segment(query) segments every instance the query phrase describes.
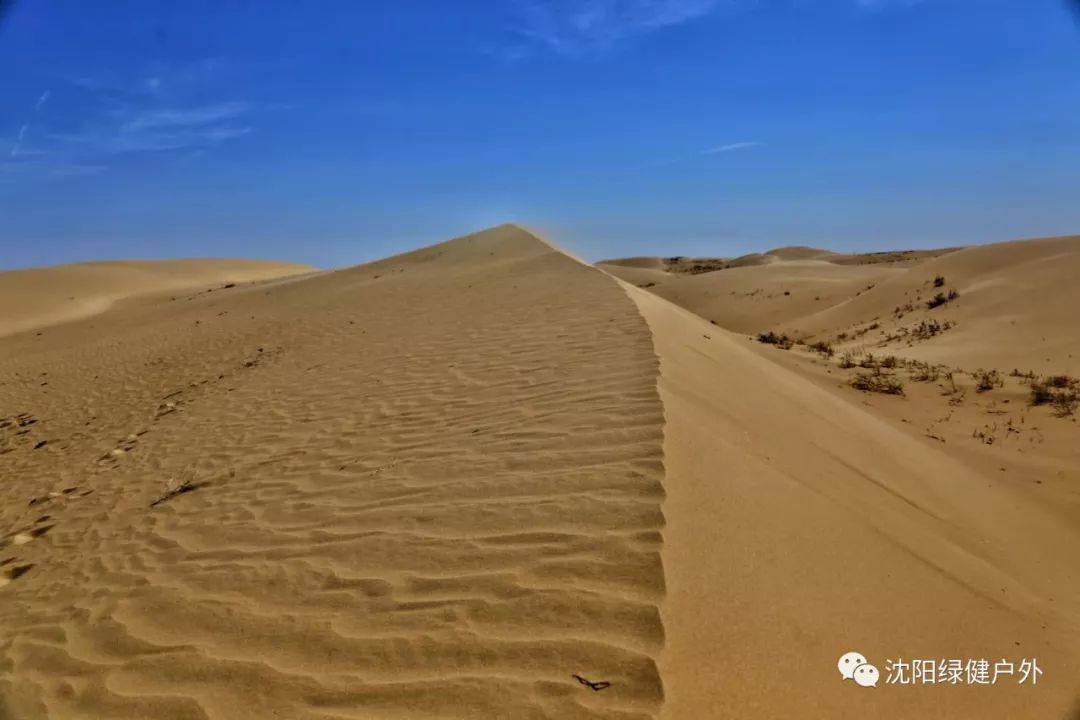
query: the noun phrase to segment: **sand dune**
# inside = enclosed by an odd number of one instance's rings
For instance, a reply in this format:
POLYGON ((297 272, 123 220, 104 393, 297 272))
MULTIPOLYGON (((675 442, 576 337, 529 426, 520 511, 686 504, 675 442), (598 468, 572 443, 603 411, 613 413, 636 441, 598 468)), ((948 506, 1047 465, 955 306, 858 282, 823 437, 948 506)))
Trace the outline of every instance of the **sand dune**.
POLYGON ((659 664, 667 695, 662 718, 725 717, 1026 718, 1063 716, 1076 692, 1076 672, 1080 667, 1080 582, 1076 569, 1080 546, 1079 530, 1000 482, 884 422, 851 398, 830 394, 775 364, 742 341, 647 293, 630 288, 654 334, 661 365, 660 388, 665 407, 665 542, 663 555, 668 594, 661 608, 668 642, 659 664), (1035 687, 883 687, 865 693, 839 682, 834 659, 855 648, 883 668, 887 659, 1037 657, 1057 677, 1035 687))
POLYGON ((800 260, 744 267, 684 277, 648 278, 639 271, 611 273, 632 284, 642 287, 723 327, 737 332, 752 333, 803 318, 815 308, 828 308, 847 301, 875 284, 906 271, 878 265, 844 266, 813 260, 800 260))
POLYGON ((774 330, 799 338, 831 341, 838 350, 887 352, 924 361, 962 367, 1045 373, 1080 373, 1080 334, 1072 308, 1080 306, 1080 236, 1006 242, 954 250, 841 255, 804 247, 770 251, 783 260, 771 264, 688 275, 647 267, 644 259, 630 267, 608 262, 598 266, 624 281, 643 288, 731 331, 753 334, 774 330), (948 332, 914 340, 911 335, 923 321, 949 324, 948 332), (958 297, 932 309, 927 304, 940 292, 947 298, 952 290, 958 297))
POLYGON ((31 330, 100 313, 118 301, 146 294, 265 279, 311 271, 310 266, 251 260, 170 260, 166 261, 124 261, 84 263, 45 268, 38 268, 0 273, 0 304, 4 309, 0 322, 0 336, 31 330))
POLYGON ((651 336, 632 302, 613 281, 517 230, 507 228, 349 270, 135 308, 117 307, 87 322, 3 341, 0 387, 5 407, 37 421, 22 428, 18 419, 3 429, 2 568, 9 580, 0 609, 0 716, 24 718, 648 718, 663 700, 655 659, 664 641, 658 606, 665 588, 660 563, 662 417, 651 336), (191 472, 197 488, 150 508, 168 480, 191 472), (572 679, 574 674, 612 686, 596 692, 572 679), (14 546, 11 537, 39 532, 32 542, 14 546))
MULTIPOLYGON (((796 367, 797 356, 761 346, 577 260, 511 225, 363 266, 239 286, 224 292, 155 293, 110 306, 92 318, 0 339, 0 718, 607 718, 1061 718, 1076 694, 1080 665, 1080 531, 1071 519, 967 456, 916 434, 851 391, 796 367), (1037 657, 1046 674, 1038 686, 859 688, 838 678, 836 658, 857 649, 883 667, 886 657, 1037 657)), ((880 287, 908 276, 904 269, 849 267, 804 258, 671 280, 692 285, 712 276, 747 287, 780 279, 798 296, 833 282, 849 292, 873 273, 880 287)), ((836 312, 870 294, 835 300, 836 312)), ((646 262, 633 272, 672 274, 646 262)), ((761 317, 787 317, 777 304, 761 317)))
POLYGON ((1080 307, 1080 236, 1018 241, 975 247, 927 261, 877 284, 874 288, 849 301, 823 311, 780 323, 794 332, 829 335, 879 322, 881 327, 864 341, 872 344, 926 319, 956 324, 947 332, 918 343, 890 342, 881 346, 905 356, 968 368, 977 367, 1075 373, 1080 370, 1080 328, 1074 308, 1080 307), (938 294, 954 290, 959 297, 931 310, 926 304, 938 294), (939 289, 933 286, 939 276, 943 284, 939 289))

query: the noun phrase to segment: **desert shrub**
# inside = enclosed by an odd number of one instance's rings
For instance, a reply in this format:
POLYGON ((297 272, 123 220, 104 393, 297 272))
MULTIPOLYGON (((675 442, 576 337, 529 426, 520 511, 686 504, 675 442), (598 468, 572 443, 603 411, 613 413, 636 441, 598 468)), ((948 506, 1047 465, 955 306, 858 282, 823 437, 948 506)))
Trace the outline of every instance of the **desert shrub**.
POLYGON ((896 376, 886 373, 875 372, 871 373, 858 373, 850 382, 851 386, 859 391, 893 395, 904 395, 903 384, 896 376))
POLYGON ((889 369, 893 369, 897 367, 899 363, 899 359, 895 356, 889 355, 882 359, 881 363, 881 367, 889 369))
POLYGON ((818 341, 808 346, 810 350, 815 351, 827 357, 832 357, 835 353, 833 346, 825 341, 818 341))
POLYGON ((1032 381, 1030 388, 1030 403, 1035 406, 1047 404, 1051 403, 1054 398, 1054 394, 1049 386, 1044 381, 1032 381))
POLYGON ((939 379, 940 373, 938 368, 928 363, 920 363, 916 362, 914 366, 914 371, 909 375, 910 379, 916 382, 934 382, 939 379))
POLYGON ((940 276, 936 276, 933 282, 933 286, 936 288, 940 288, 944 286, 946 281, 944 277, 939 275, 940 276))
POLYGON ((773 345, 786 350, 792 348, 793 342, 791 338, 785 334, 778 334, 773 331, 759 334, 757 339, 760 343, 773 345))
POLYGON ((841 369, 848 369, 852 368, 856 366, 853 355, 849 352, 845 352, 841 359, 840 364, 841 369))
POLYGON ((867 353, 859 363, 860 367, 868 369, 875 369, 878 367, 878 363, 876 359, 872 353, 867 353))
POLYGON ((1060 375, 1038 380, 1032 380, 1030 384, 1030 403, 1035 406, 1042 405, 1051 405, 1058 416, 1063 417, 1074 415, 1080 402, 1080 381, 1068 376, 1060 375))
POLYGON ((987 392, 997 387, 1003 386, 1003 381, 996 369, 988 371, 980 370, 976 375, 976 393, 982 393, 987 392))
POLYGON ((947 296, 943 293, 939 292, 931 299, 926 302, 928 309, 934 309, 944 305, 948 302, 947 296))
POLYGON ((1060 417, 1066 417, 1074 415, 1080 402, 1080 393, 1071 389, 1066 391, 1056 393, 1051 403, 1056 413, 1060 417))
POLYGON ((935 319, 922 321, 911 329, 909 335, 916 340, 926 340, 935 336, 952 328, 955 325, 950 321, 942 323, 935 319))

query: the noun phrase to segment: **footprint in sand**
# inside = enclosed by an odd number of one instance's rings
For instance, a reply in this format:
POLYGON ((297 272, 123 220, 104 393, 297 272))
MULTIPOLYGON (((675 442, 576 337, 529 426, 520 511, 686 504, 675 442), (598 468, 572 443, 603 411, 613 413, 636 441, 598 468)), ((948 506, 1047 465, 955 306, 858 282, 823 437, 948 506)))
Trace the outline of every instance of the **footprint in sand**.
MULTIPOLYGON (((0 589, 29 572, 35 566, 32 564, 26 564, 24 565, 16 566, 4 572, 0 573, 0 589)), ((8 564, 14 560, 4 561, 4 564, 8 564)))
MULTIPOLYGON (((78 492, 78 497, 85 497, 93 493, 93 490, 86 490, 79 492, 79 486, 65 488, 61 491, 53 491, 44 496, 35 497, 30 500, 28 504, 30 507, 56 499, 68 497, 78 492)), ((48 519, 48 514, 42 517, 48 519)), ((38 522, 43 522, 40 518, 38 522)))
POLYGON ((34 540, 43 536, 53 529, 54 525, 43 525, 15 533, 0 540, 0 548, 6 545, 19 546, 26 545, 34 540))
POLYGON ((149 430, 142 430, 135 433, 130 434, 117 444, 119 445, 101 457, 101 461, 114 460, 127 454, 133 451, 137 445, 140 436, 146 434, 149 430))
MULTIPOLYGON (((54 525, 41 525, 52 518, 48 515, 43 515, 34 522, 36 526, 24 531, 18 532, 8 537, 0 538, 0 548, 7 546, 23 546, 45 535, 53 529, 54 525)), ((0 572, 0 588, 4 587, 20 577, 34 567, 33 562, 21 565, 15 565, 17 558, 12 557, 0 560, 0 568, 10 568, 0 572)))

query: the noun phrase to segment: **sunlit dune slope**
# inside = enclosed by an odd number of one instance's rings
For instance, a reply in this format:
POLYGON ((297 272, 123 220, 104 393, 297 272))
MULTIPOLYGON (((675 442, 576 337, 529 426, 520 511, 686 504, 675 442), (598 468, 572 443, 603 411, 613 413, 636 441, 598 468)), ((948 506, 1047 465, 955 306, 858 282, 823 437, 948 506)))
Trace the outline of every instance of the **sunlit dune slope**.
POLYGON ((900 252, 859 255, 839 255, 807 248, 787 248, 772 252, 781 259, 770 264, 687 275, 650 266, 641 258, 632 268, 611 262, 598 265, 606 272, 668 300, 724 328, 740 333, 783 332, 795 339, 830 342, 838 351, 889 353, 970 370, 978 368, 1073 374, 1080 372, 1080 328, 1075 309, 1080 306, 1080 236, 1004 242, 953 250, 900 252))
MULTIPOLYGON (((570 257, 515 226, 505 226, 359 267, 219 289, 145 295, 85 319, 0 339, 0 718, 453 719, 968 718, 1062 717, 1076 694, 1080 667, 1080 530, 996 477, 895 427, 853 397, 829 391, 773 360, 777 353, 570 257), (836 659, 854 649, 885 670, 888 658, 1037 658, 1044 673, 1038 686, 858 688, 838 675, 836 659)), ((785 269, 789 282, 823 283, 820 260, 789 260, 711 275, 785 269)))
POLYGON ((0 272, 0 336, 33 329, 99 313, 116 301, 144 294, 233 282, 254 281, 311 271, 309 266, 268 261, 208 259, 202 260, 133 261, 97 262, 0 272))
POLYGON ((1080 321, 1076 320, 1080 301, 1080 236, 1008 242, 969 248, 925 262, 877 283, 874 288, 844 303, 805 317, 777 322, 780 326, 795 333, 817 336, 832 336, 877 322, 882 326, 861 338, 859 345, 869 348, 924 321, 947 322, 953 327, 925 340, 888 342, 882 347, 909 357, 966 368, 980 367, 1042 372, 1080 372, 1080 321), (927 306, 940 292, 947 297, 952 290, 959 295, 932 310, 927 306))
POLYGON ((654 717, 663 698, 655 661, 664 640, 658 609, 665 588, 660 562, 663 422, 651 335, 633 303, 614 281, 511 226, 363 266, 282 281, 119 304, 89 320, 0 339, 0 472, 0 717, 41 718, 364 718, 604 718, 632 720, 654 717), (611 686, 596 692, 573 677, 611 686))
POLYGON ((661 271, 601 265, 602 269, 631 284, 642 287, 723 327, 738 332, 753 333, 808 316, 820 310, 845 302, 876 283, 905 272, 901 269, 882 265, 839 265, 817 260, 790 260, 753 266, 739 267, 695 275, 675 275, 661 271))

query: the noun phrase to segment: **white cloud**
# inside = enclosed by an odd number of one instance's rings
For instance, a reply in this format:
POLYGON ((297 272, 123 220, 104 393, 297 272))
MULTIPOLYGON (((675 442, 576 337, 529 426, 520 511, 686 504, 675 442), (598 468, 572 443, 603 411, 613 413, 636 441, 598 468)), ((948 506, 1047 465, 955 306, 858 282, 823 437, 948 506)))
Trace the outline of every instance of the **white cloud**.
POLYGON ((608 48, 626 38, 685 23, 708 15, 719 6, 722 0, 514 0, 521 21, 516 31, 532 41, 560 54, 579 55, 608 48))
MULTIPOLYGON (((9 179, 42 179, 96 175, 107 171, 119 156, 146 153, 194 154, 204 152, 247 135, 253 131, 250 120, 256 109, 244 102, 191 103, 193 97, 205 97, 211 76, 221 68, 221 62, 212 59, 193 64, 173 66, 160 64, 139 74, 125 73, 126 77, 82 78, 70 82, 78 87, 79 113, 62 119, 44 112, 53 92, 46 88, 38 97, 32 109, 37 118, 23 125, 11 142, 9 156, 0 162, 0 176, 9 179), (35 148, 26 147, 32 138, 35 148)), ((260 105, 262 111, 273 106, 260 105)))
POLYGON ((10 157, 14 158, 18 156, 21 149, 30 126, 27 124, 23 124, 20 129, 10 151, 10 157))
POLYGON ((212 147, 248 134, 253 129, 242 121, 249 108, 243 103, 231 102, 197 106, 175 107, 147 106, 146 102, 114 105, 106 111, 97 113, 88 118, 81 131, 62 133, 46 133, 47 137, 63 156, 102 157, 123 154, 188 150, 212 147))
POLYGON ((189 108, 164 108, 143 110, 135 114, 125 125, 125 130, 132 132, 151 129, 202 126, 231 119, 245 112, 247 108, 244 104, 233 102, 189 108))
POLYGON ((702 151, 701 155, 711 155, 725 153, 738 150, 756 148, 763 144, 755 141, 748 141, 726 144, 706 149, 702 151))

